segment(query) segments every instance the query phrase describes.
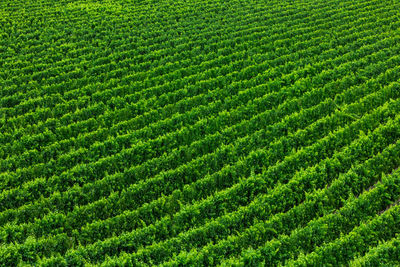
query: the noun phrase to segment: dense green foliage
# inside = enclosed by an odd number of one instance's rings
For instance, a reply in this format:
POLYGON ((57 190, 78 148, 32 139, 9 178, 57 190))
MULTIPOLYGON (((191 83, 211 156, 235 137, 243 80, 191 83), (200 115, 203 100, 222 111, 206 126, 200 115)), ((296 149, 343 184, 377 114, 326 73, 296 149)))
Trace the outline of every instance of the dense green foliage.
POLYGON ((16 1, 0 1, 0 266, 133 266, 152 265, 175 266, 322 266, 400 266, 400 102, 400 2, 391 0, 234 0, 230 1, 208 0, 62 0, 16 1))

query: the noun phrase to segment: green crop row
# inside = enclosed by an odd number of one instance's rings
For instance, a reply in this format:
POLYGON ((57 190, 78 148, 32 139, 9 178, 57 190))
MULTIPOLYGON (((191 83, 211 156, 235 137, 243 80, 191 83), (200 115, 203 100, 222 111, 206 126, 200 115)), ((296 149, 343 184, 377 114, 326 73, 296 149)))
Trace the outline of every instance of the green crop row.
POLYGON ((293 0, 251 0, 247 1, 195 0, 87 0, 5 0, 0 3, 0 266, 320 266, 395 266, 399 265, 400 198, 400 2, 392 0, 293 0))

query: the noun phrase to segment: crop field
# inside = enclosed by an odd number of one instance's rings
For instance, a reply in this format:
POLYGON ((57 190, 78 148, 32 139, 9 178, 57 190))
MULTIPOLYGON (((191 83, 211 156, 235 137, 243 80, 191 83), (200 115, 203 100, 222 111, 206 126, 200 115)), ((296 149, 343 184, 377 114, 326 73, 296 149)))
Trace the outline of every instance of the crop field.
POLYGON ((1 0, 0 5, 0 266, 368 266, 400 266, 400 67, 400 0, 44 0, 1 0))

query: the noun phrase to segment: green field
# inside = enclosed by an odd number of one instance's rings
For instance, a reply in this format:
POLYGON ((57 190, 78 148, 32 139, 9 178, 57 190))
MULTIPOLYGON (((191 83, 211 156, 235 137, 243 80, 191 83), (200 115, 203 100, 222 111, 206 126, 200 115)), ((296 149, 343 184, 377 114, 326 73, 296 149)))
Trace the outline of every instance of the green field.
POLYGON ((108 0, 4 0, 0 2, 0 266, 395 266, 400 266, 400 75, 400 1, 391 0, 108 0))

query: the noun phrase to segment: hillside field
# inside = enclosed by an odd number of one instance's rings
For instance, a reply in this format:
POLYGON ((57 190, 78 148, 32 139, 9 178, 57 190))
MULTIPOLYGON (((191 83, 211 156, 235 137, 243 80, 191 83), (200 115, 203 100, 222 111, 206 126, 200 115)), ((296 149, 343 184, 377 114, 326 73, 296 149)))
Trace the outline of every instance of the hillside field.
POLYGON ((392 0, 35 0, 1 0, 0 5, 0 266, 400 266, 400 75, 400 1, 392 0))

